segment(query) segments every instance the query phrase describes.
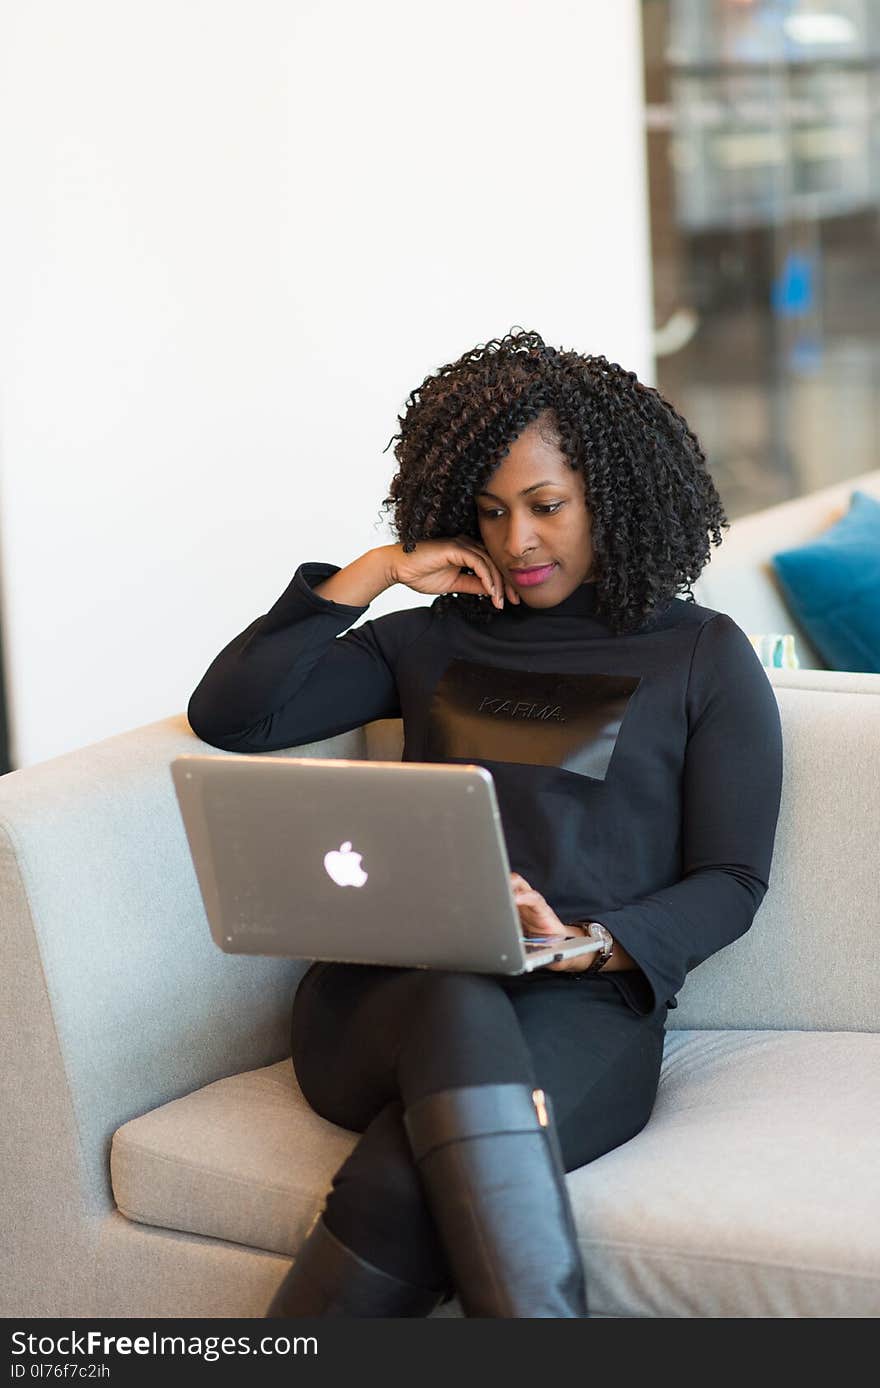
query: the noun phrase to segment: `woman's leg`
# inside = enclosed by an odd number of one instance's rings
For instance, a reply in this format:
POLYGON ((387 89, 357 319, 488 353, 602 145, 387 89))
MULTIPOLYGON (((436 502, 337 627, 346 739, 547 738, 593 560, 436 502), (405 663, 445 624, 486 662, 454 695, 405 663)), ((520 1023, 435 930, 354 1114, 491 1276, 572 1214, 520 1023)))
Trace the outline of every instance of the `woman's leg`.
POLYGON ((442 1293, 449 1288, 449 1270, 402 1121, 405 1105, 434 1090, 492 1080, 532 1083, 529 1057, 507 997, 492 979, 477 975, 339 964, 314 966, 300 984, 294 1002, 290 1043, 294 1068, 305 1098, 320 1115, 363 1136, 334 1176, 322 1216, 328 1228, 348 1249, 398 1278, 442 1293))
POLYGON ((496 976, 351 964, 324 964, 308 972, 294 998, 290 1048, 297 1079, 310 1105, 327 1120, 361 1133, 390 1099, 409 1104, 433 1090, 462 1085, 495 1082, 534 1082, 533 1062, 504 987, 496 976))
POLYGON ((666 1009, 642 1018, 624 1002, 610 978, 544 973, 510 977, 346 965, 320 965, 310 971, 294 1001, 291 1046, 295 1071, 309 1105, 329 1120, 362 1134, 389 1100, 409 1104, 426 1094, 455 1086, 520 1082, 540 1087, 551 1095, 567 1172, 574 1170, 628 1140, 646 1125, 655 1101, 662 1058, 666 1009))
POLYGON ((389 1034, 383 1020, 375 1031, 372 1013, 359 1029, 361 994, 369 994, 380 980, 380 970, 334 965, 330 973, 333 995, 318 991, 329 966, 315 963, 302 977, 293 1002, 291 1042, 294 1067, 306 1098, 326 1118, 362 1134, 360 1141, 333 1177, 332 1190, 265 1314, 270 1317, 337 1316, 424 1316, 453 1293, 445 1261, 411 1155, 402 1120, 402 1105, 391 1094, 385 1073, 386 1057, 381 1041, 389 1034), (348 1048, 355 1059, 346 1066, 348 1048))
POLYGON ((520 979, 351 965, 314 965, 298 990, 291 1031, 294 1065, 306 1098, 322 1116, 365 1135, 335 1176, 324 1216, 339 1240, 383 1269, 426 1286, 441 1286, 448 1269, 403 1132, 402 1112, 428 1095, 445 1093, 446 1119, 450 1093, 475 1096, 483 1113, 493 1085, 496 1098, 519 1102, 513 1090, 544 1088, 555 1106, 568 1171, 633 1135, 646 1121, 652 1107, 662 1043, 662 1025, 649 1026, 627 1007, 608 980, 574 980, 566 974, 520 979))
MULTIPOLYGON (((527 1058, 518 1083, 487 1080, 484 1057, 470 1057, 471 1084, 437 1090, 438 1076, 448 1061, 435 1045, 425 1066, 428 1039, 441 1035, 449 1000, 440 996, 438 1012, 432 1017, 433 992, 421 1014, 417 1030, 425 1045, 406 1048, 397 1067, 403 1093, 410 1066, 428 1092, 405 1110, 404 1120, 465 1313, 472 1316, 582 1317, 587 1314, 582 1262, 564 1174, 634 1136, 647 1122, 656 1094, 663 1044, 663 1025, 659 1018, 643 1019, 622 999, 612 980, 551 973, 520 979, 496 980, 509 1001, 527 1058), (561 1147, 558 1123, 562 1122, 566 1151, 561 1147)), ((522 1049, 508 1031, 496 1033, 494 1055, 503 1047, 509 1057, 522 1049)))
POLYGON ((267 1313, 268 1317, 341 1316, 355 1317, 426 1316, 444 1299, 450 1299, 453 1291, 444 1256, 411 1158, 399 1102, 388 1102, 368 1125, 356 1147, 334 1176, 329 1215, 326 1207, 319 1213, 267 1313), (399 1227, 406 1229, 406 1238, 399 1237, 399 1227))

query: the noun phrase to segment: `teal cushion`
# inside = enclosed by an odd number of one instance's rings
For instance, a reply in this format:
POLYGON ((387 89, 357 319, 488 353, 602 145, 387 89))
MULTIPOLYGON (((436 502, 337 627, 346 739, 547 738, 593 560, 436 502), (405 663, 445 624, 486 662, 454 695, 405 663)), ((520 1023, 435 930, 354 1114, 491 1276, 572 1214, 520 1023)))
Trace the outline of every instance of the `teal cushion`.
POLYGON ((880 673, 880 501, 859 490, 852 493, 850 509, 837 523, 808 544, 772 555, 772 563, 792 612, 832 670, 880 673))

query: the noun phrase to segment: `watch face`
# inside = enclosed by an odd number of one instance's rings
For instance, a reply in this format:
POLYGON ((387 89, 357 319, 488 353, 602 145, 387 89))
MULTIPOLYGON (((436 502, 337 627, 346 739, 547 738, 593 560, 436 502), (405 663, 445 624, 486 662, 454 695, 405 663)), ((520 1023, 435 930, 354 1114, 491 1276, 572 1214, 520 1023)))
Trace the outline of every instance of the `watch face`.
POLYGON ((613 946, 610 934, 605 927, 597 923, 592 923, 589 929, 589 933, 592 938, 601 942, 603 949, 597 953, 597 958, 602 958, 604 963, 610 955, 613 946))

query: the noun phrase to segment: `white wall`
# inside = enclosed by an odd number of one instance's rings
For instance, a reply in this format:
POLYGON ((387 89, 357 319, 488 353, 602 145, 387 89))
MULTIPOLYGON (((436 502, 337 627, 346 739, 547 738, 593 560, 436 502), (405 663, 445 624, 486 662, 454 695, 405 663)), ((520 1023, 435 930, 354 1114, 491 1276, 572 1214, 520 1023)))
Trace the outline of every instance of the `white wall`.
MULTIPOLYGON (((273 603, 303 559, 344 563, 393 537, 379 509, 395 465, 388 444, 409 391, 440 365, 516 325, 537 329, 552 345, 604 353, 651 380, 648 239, 643 151, 638 0, 415 0, 336 0, 150 0, 10 0, 0 18, 0 564, 14 765, 23 766, 180 710, 211 659, 228 640, 273 603)), ((375 601, 366 617, 427 600, 398 585, 375 601)))

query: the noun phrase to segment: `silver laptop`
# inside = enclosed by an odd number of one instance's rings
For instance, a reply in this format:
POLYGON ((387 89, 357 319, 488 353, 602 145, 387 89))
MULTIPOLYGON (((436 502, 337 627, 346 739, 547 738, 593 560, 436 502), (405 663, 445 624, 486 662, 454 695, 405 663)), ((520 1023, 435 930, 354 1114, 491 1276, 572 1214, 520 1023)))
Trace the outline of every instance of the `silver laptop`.
POLYGON ((302 758, 265 754, 181 755, 170 763, 173 781, 211 933, 220 949, 233 953, 517 975, 600 948, 580 935, 531 941, 521 933, 493 777, 479 765, 302 758))

